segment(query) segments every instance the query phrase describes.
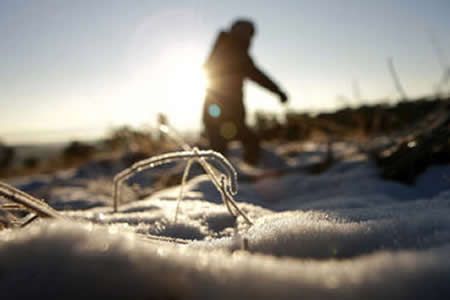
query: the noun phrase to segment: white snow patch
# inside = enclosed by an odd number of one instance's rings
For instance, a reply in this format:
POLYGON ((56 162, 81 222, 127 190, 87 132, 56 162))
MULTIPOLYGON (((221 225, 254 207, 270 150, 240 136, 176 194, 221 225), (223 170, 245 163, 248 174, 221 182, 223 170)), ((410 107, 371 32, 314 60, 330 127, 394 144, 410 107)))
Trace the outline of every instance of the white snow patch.
MULTIPOLYGON (((196 176, 187 183, 176 224, 174 220, 179 186, 164 190, 138 201, 122 204, 119 213, 112 213, 112 200, 108 193, 112 185, 106 177, 93 179, 98 167, 91 173, 88 165, 73 176, 37 178, 21 178, 20 185, 31 192, 49 189, 49 203, 71 218, 72 222, 37 222, 24 229, 0 230, 0 295, 12 299, 42 298, 47 299, 361 299, 450 299, 450 166, 431 167, 411 186, 382 180, 374 166, 363 157, 342 160, 320 175, 310 175, 300 172, 256 182, 241 182, 236 199, 244 212, 256 223, 249 227, 241 217, 233 218, 222 203, 218 192, 205 176, 196 176), (150 241, 149 235, 155 235, 183 239, 187 244, 181 245, 150 241)), ((289 158, 289 163, 305 164, 325 155, 325 147, 310 144, 308 151, 289 158)), ((273 153, 265 153, 265 165, 285 167, 273 153)), ((354 147, 337 144, 336 151, 345 155, 354 151, 354 147)), ((136 195, 131 194, 125 200, 132 201, 136 195)), ((148 173, 146 179, 156 174, 148 173)))
POLYGON ((129 233, 110 230, 106 227, 68 223, 44 223, 24 230, 3 232, 0 236, 0 290, 15 299, 43 298, 48 299, 344 299, 376 299, 385 298, 408 299, 424 298, 431 299, 444 299, 450 296, 448 281, 450 274, 450 246, 446 245, 424 251, 379 252, 373 255, 363 256, 349 260, 332 260, 322 261, 283 259, 238 251, 231 254, 227 252, 195 249, 146 242, 129 233))

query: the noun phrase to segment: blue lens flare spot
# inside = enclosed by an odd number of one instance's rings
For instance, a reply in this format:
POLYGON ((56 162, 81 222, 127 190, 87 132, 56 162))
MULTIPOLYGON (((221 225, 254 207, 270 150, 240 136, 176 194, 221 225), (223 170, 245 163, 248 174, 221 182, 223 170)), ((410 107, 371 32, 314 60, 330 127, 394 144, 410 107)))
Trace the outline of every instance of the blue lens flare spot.
POLYGON ((216 104, 210 104, 208 108, 208 112, 211 117, 218 118, 221 114, 221 108, 216 104))

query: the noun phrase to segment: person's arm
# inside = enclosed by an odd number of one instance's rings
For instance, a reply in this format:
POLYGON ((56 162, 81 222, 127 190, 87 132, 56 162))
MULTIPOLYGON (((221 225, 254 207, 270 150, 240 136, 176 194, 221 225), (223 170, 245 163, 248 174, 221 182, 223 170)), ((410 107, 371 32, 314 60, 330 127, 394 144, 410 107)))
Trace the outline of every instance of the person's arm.
POLYGON ((248 75, 247 73, 248 78, 270 91, 276 94, 280 97, 280 101, 284 103, 285 102, 287 101, 287 97, 285 93, 280 89, 276 83, 261 70, 255 65, 250 57, 248 57, 249 62, 247 63, 249 64, 248 71, 248 75))

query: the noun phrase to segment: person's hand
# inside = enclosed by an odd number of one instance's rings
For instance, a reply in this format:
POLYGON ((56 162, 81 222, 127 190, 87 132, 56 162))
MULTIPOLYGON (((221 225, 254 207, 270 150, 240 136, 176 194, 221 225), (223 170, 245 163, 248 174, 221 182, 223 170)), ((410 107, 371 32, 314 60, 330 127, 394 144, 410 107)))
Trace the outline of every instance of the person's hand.
POLYGON ((287 103, 288 99, 287 95, 284 92, 280 91, 278 93, 279 99, 280 97, 280 102, 284 104, 285 103, 287 103))

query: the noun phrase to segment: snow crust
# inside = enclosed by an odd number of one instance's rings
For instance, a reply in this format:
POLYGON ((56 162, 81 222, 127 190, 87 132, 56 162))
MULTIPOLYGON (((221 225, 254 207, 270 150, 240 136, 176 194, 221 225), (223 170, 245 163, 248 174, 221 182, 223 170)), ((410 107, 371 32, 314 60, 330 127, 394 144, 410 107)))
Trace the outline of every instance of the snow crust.
POLYGON ((45 223, 22 231, 3 234, 0 246, 0 261, 2 277, 0 284, 0 290, 11 298, 20 299, 35 297, 50 299, 234 299, 378 299, 382 298, 409 299, 447 299, 450 294, 448 283, 450 272, 450 245, 423 250, 390 252, 382 251, 366 256, 360 256, 352 259, 319 261, 291 259, 251 254, 243 251, 229 252, 204 250, 178 246, 160 245, 139 239, 135 235, 100 226, 60 223, 45 223))
MULTIPOLYGON (((220 201, 220 195, 204 175, 194 177, 187 183, 185 200, 180 204, 178 220, 174 223, 178 185, 132 202, 136 194, 128 193, 129 202, 121 207, 119 213, 112 213, 110 192, 111 182, 105 177, 95 176, 97 168, 83 167, 83 171, 46 178, 23 178, 16 185, 32 193, 48 189, 49 203, 73 221, 39 221, 23 229, 0 230, 0 298, 21 299, 37 298, 48 299, 379 299, 450 299, 450 166, 437 166, 429 168, 412 187, 379 179, 376 168, 364 157, 350 156, 319 175, 309 175, 303 172, 291 172, 284 176, 265 179, 255 182, 241 181, 237 198, 241 207, 255 222, 250 227, 240 218, 233 218, 220 201), (187 244, 149 241, 150 234, 183 239, 187 244)), ((324 155, 325 148, 311 146, 294 157, 282 161, 278 154, 282 149, 267 150, 264 167, 301 165, 324 155)), ((156 174, 146 174, 134 182, 146 187, 148 178, 155 178, 156 174)), ((343 154, 352 152, 352 145, 339 145, 338 150, 343 154)))

